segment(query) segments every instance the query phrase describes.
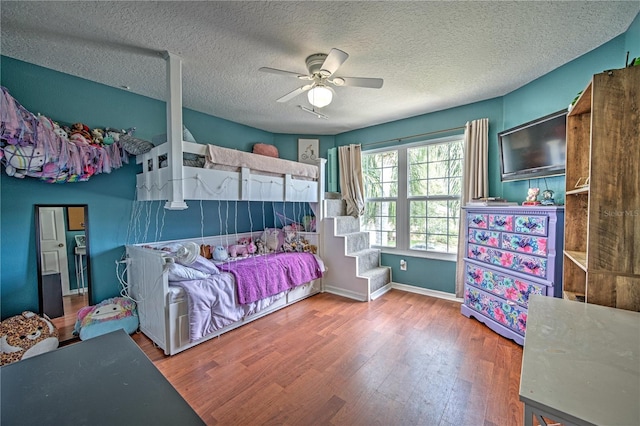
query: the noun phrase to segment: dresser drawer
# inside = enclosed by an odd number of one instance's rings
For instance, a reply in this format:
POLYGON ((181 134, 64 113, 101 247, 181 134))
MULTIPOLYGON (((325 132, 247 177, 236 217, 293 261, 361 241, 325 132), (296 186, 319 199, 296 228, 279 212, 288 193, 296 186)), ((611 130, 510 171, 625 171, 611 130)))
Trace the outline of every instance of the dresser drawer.
POLYGON ((517 215, 515 218, 515 226, 514 231, 518 233, 546 236, 548 227, 548 216, 521 215, 517 215))
POLYGON ((470 228, 487 229, 488 223, 488 214, 472 213, 467 213, 467 226, 470 228))
POLYGON ((501 234, 501 239, 500 247, 504 249, 546 257, 548 253, 547 248, 547 238, 529 235, 517 234, 511 234, 506 232, 501 234))
POLYGON ((500 243, 500 233, 498 232, 470 228, 468 232, 468 242, 470 243, 479 244, 491 247, 499 247, 500 243))
POLYGON ((492 230, 503 231, 509 231, 509 232, 513 231, 513 215, 507 214, 489 214, 489 225, 488 229, 492 230))
POLYGON ((514 302, 505 300, 492 295, 472 286, 465 285, 464 298, 464 302, 467 307, 482 314, 494 321, 512 330, 521 335, 525 335, 527 316, 527 310, 514 302))
POLYGON ((491 268, 468 263, 465 266, 466 271, 465 280, 466 284, 477 287, 487 292, 517 303, 526 308, 528 305, 529 296, 533 294, 546 295, 548 286, 540 284, 527 282, 499 271, 492 270, 491 268))
POLYGON ((515 271, 525 273, 537 277, 546 278, 547 270, 547 259, 493 248, 491 248, 469 243, 467 253, 468 259, 474 259, 479 261, 515 271))

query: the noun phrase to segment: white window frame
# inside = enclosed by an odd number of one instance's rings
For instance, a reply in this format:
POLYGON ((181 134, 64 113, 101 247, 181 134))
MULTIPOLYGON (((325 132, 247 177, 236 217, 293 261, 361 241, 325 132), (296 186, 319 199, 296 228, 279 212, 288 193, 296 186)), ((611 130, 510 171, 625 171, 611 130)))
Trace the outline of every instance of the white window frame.
MULTIPOLYGON (((365 202, 376 201, 396 201, 396 247, 390 247, 374 245, 371 246, 380 249, 382 253, 451 261, 455 262, 457 259, 457 254, 423 250, 413 250, 409 248, 410 240, 409 201, 407 194, 408 194, 409 179, 408 172, 408 149, 417 147, 463 140, 465 135, 459 134, 435 139, 423 140, 411 143, 394 146, 390 146, 373 149, 368 149, 363 145, 363 155, 392 151, 396 151, 398 158, 398 194, 397 198, 378 197, 378 198, 365 199, 365 202)), ((441 200, 451 200, 452 196, 442 196, 441 200)), ((429 197, 417 196, 413 200, 421 200, 429 197)), ((459 235, 458 238, 464 238, 464 235, 459 235)), ((461 217, 461 211, 458 216, 461 217)))

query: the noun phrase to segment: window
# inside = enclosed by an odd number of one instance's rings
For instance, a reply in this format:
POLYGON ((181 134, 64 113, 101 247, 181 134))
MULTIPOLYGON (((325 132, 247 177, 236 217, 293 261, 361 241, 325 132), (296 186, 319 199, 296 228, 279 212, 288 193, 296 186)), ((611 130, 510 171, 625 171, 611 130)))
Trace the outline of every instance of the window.
POLYGON ((392 249, 447 253, 457 253, 463 162, 463 136, 457 136, 388 149, 364 152, 362 157, 364 185, 366 202, 365 213, 361 220, 362 229, 370 233, 372 245, 392 249))

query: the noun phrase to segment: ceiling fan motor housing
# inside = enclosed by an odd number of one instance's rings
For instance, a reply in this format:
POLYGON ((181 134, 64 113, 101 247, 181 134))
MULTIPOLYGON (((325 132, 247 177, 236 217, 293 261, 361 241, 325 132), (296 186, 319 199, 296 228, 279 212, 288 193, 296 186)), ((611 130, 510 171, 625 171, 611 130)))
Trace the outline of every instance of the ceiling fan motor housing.
POLYGON ((323 64, 328 55, 326 54, 318 53, 310 55, 306 59, 306 65, 310 75, 314 75, 320 72, 323 64))

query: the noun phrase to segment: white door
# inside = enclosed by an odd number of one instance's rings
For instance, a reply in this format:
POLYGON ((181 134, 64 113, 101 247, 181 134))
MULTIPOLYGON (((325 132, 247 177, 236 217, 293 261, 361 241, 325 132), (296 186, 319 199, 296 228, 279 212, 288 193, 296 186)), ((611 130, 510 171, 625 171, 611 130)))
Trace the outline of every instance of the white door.
POLYGON ((42 274, 45 275, 55 273, 60 273, 63 295, 70 295, 69 273, 68 266, 66 236, 66 230, 63 211, 63 207, 40 207, 39 213, 40 221, 40 232, 41 258, 42 274))

